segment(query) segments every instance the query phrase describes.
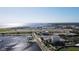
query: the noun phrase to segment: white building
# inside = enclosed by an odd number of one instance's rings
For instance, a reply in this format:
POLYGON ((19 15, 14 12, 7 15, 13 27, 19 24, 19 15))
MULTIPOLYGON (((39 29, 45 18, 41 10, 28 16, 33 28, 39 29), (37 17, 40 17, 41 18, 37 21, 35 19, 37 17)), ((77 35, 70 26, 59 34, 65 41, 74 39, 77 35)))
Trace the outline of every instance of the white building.
POLYGON ((61 36, 59 36, 53 35, 55 36, 51 36, 51 42, 53 43, 59 41, 66 41, 63 39, 59 37, 61 36))

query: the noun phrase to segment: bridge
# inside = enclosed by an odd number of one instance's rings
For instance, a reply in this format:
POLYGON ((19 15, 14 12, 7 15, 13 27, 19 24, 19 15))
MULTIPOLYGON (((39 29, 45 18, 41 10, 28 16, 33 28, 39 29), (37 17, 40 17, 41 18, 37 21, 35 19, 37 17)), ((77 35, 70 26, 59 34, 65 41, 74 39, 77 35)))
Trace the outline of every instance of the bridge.
POLYGON ((38 45, 41 49, 43 51, 50 51, 53 50, 51 51, 55 50, 55 47, 52 46, 48 48, 42 41, 35 33, 32 33, 32 35, 34 39, 38 45))

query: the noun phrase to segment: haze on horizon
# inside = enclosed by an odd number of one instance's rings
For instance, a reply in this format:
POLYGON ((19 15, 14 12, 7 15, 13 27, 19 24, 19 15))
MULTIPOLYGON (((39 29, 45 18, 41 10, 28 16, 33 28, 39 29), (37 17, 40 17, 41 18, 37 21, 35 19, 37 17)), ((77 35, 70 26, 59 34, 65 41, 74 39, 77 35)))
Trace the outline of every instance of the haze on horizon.
POLYGON ((42 8, 38 7, 0 7, 0 26, 4 26, 6 24, 13 26, 20 25, 26 23, 60 23, 71 22, 71 23, 73 22, 77 22, 78 24, 79 20, 79 8, 77 7, 72 7, 74 8, 70 7, 56 7, 58 8, 54 7, 47 7, 49 8, 45 7, 40 7, 42 8))

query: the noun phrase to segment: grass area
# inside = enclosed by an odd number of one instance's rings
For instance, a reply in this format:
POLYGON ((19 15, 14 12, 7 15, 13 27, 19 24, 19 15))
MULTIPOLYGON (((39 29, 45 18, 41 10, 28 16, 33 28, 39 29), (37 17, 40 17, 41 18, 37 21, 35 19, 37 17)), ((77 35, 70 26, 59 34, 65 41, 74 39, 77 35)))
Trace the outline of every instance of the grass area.
POLYGON ((32 32, 25 30, 27 31, 17 31, 12 29, 0 28, 0 33, 12 34, 32 34, 32 32))
POLYGON ((79 51, 79 47, 68 47, 67 48, 63 48, 59 51, 79 51))
POLYGON ((10 29, 6 29, 0 28, 0 32, 3 32, 10 31, 10 29))

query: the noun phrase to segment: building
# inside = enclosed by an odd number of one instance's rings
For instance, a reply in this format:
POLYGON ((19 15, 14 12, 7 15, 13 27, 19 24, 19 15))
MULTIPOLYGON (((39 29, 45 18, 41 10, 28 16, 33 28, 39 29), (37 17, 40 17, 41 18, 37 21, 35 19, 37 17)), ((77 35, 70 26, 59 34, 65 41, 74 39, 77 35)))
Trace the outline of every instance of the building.
POLYGON ((59 37, 61 36, 57 36, 55 35, 56 36, 51 36, 51 44, 55 46, 64 46, 65 45, 64 41, 66 40, 63 39, 59 37))
POLYGON ((46 42, 56 46, 61 46, 65 45, 64 41, 66 40, 63 39, 59 37, 61 36, 52 35, 54 36, 42 36, 42 40, 46 43, 46 42))

